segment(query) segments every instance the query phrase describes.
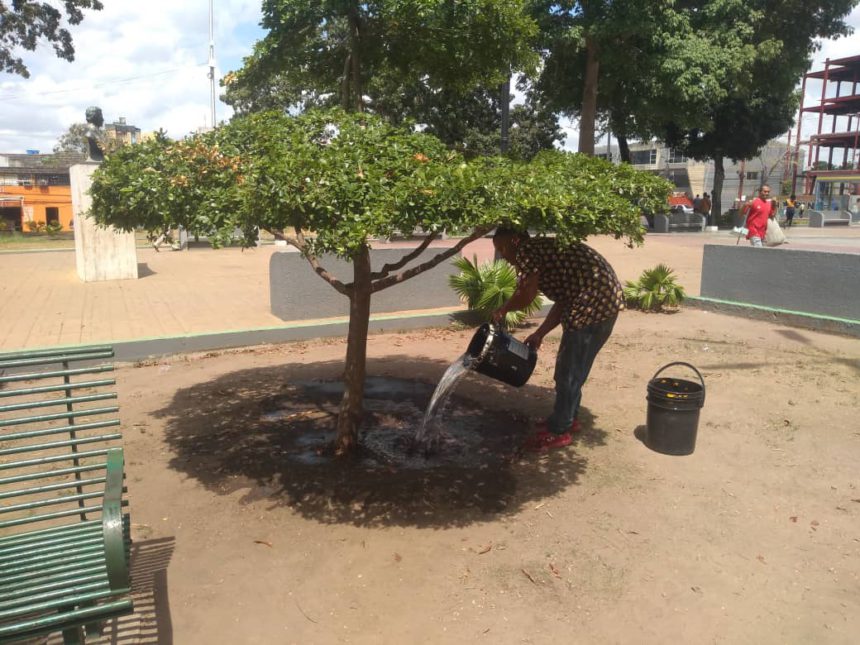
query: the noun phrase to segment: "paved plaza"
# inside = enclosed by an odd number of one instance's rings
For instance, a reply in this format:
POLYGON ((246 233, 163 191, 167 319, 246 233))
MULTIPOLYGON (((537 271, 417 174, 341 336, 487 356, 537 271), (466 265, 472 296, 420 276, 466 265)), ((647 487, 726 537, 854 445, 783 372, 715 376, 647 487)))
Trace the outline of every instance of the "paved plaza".
MULTIPOLYGON (((298 314, 295 321, 283 321, 271 314, 269 298, 269 263, 272 253, 286 251, 284 247, 266 246, 247 250, 196 248, 180 252, 138 248, 139 280, 82 283, 76 275, 74 251, 1 253, 0 262, 4 279, 0 285, 0 351, 57 346, 184 338, 232 331, 248 334, 248 344, 254 344, 254 331, 281 329, 315 324, 298 314)), ((649 234, 643 246, 629 250, 622 241, 603 237, 593 238, 588 241, 611 261, 622 280, 635 279, 641 271, 663 261, 675 270, 690 296, 699 294, 702 252, 704 244, 734 244, 738 241, 729 231, 709 233, 649 234)), ((788 231, 789 248, 839 252, 860 253, 860 227, 816 229, 798 227, 788 231)), ((491 240, 484 238, 463 249, 464 255, 484 260, 492 257, 491 240)), ((445 311, 433 310, 426 312, 401 312, 402 317, 445 311)), ((453 246, 454 240, 436 242, 436 246, 453 246)), ((320 281, 321 294, 332 288, 320 281)), ((342 322, 346 319, 325 319, 322 323, 342 322)), ((401 242, 382 246, 406 246, 401 242)))

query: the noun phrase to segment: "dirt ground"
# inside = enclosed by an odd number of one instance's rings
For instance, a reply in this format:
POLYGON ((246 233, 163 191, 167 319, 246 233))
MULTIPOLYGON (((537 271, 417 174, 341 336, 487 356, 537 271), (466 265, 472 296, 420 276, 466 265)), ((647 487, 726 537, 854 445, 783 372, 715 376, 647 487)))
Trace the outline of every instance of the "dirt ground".
MULTIPOLYGON (((515 443, 552 404, 552 368, 559 335, 547 338, 531 383, 517 390, 472 373, 461 382, 448 414, 472 418, 486 459, 470 459, 471 443, 444 464, 377 460, 335 463, 315 453, 334 401, 301 388, 337 379, 346 347, 337 339, 167 358, 145 364, 122 366, 118 374, 138 580, 149 584, 149 596, 137 603, 142 622, 136 642, 181 643, 855 643, 860 629, 860 385, 860 343, 853 339, 687 309, 669 316, 624 311, 585 388, 583 430, 571 447, 543 456, 515 456, 515 443), (662 365, 679 360, 693 363, 705 376, 706 392, 695 453, 684 458, 657 454, 642 443, 647 383, 662 365)), ((472 332, 435 329, 369 338, 369 375, 403 380, 409 402, 420 406, 450 363, 464 351, 472 332)))

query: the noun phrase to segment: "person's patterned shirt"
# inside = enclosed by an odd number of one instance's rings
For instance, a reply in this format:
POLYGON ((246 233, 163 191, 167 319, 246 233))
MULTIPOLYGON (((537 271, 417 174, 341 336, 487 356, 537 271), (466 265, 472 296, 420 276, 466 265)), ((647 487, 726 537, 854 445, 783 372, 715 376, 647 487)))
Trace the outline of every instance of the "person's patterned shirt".
POLYGON ((582 243, 566 246, 557 245, 555 238, 524 239, 519 245, 516 254, 516 264, 521 275, 528 275, 534 272, 539 273, 539 290, 562 307, 562 326, 564 330, 577 329, 613 318, 624 308, 622 287, 613 269, 599 253, 582 243))

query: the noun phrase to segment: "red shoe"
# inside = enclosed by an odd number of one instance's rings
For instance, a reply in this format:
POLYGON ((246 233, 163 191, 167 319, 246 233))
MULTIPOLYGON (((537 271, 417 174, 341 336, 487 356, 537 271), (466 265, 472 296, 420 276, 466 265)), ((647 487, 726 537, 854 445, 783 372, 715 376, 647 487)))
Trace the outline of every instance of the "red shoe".
POLYGON ((535 434, 527 438, 523 445, 523 449, 532 452, 542 452, 557 448, 561 448, 569 445, 573 442, 569 431, 561 434, 555 434, 544 430, 540 430, 535 434))
MULTIPOLYGON (((536 431, 541 432, 548 431, 548 419, 544 419, 536 423, 535 426, 536 431)), ((574 419, 574 420, 569 428, 568 432, 573 433, 577 433, 581 431, 581 425, 578 419, 574 419)))

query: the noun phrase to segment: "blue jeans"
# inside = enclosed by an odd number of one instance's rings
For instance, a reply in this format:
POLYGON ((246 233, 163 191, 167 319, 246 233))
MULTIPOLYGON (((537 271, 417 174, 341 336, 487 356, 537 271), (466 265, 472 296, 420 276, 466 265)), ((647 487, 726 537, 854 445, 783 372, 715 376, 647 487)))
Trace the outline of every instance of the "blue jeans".
POLYGON ((553 413, 548 420, 548 428, 551 433, 560 434, 569 431, 572 423, 578 416, 581 400, 581 391, 597 355, 611 334, 617 317, 609 319, 583 328, 564 331, 557 356, 555 369, 556 397, 553 413))

